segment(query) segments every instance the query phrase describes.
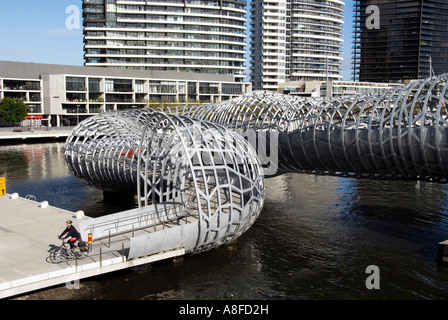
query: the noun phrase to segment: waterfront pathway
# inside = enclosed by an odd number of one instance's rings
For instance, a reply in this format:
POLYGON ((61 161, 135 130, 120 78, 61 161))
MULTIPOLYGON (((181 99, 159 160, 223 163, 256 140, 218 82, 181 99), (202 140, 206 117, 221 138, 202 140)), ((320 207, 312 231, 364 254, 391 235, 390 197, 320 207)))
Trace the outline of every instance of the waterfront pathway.
POLYGON ((65 227, 65 221, 71 219, 75 227, 79 228, 79 222, 91 218, 84 216, 81 211, 76 213, 54 207, 46 201, 38 203, 38 202, 20 197, 16 194, 7 194, 0 197, 0 298, 6 298, 56 285, 75 283, 77 280, 156 261, 173 258, 184 255, 186 251, 182 248, 158 253, 149 256, 127 260, 125 252, 129 251, 129 243, 130 235, 123 234, 105 240, 93 242, 92 251, 87 259, 54 264, 48 261, 49 250, 55 246, 59 246, 61 242, 57 237, 65 227))
POLYGON ((14 132, 13 130, 9 131, 0 131, 0 141, 5 141, 9 140, 14 141, 18 141, 30 139, 48 139, 46 140, 55 139, 60 139, 67 138, 71 132, 72 127, 68 127, 63 129, 57 128, 53 128, 50 130, 38 130, 30 131, 14 132))

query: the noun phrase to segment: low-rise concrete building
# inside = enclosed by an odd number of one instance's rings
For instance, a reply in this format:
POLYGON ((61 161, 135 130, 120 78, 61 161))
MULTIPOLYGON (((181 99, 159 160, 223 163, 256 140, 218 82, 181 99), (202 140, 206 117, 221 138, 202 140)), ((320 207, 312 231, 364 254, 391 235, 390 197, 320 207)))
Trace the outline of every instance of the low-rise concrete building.
POLYGON ((326 81, 296 81, 294 82, 288 82, 279 86, 278 92, 285 94, 307 97, 330 97, 350 95, 361 94, 376 94, 385 89, 389 89, 404 84, 396 83, 379 83, 369 82, 347 81, 329 81, 329 92, 327 89, 326 81))
POLYGON ((76 66, 58 65, 0 61, 0 100, 5 97, 20 98, 30 107, 30 113, 23 126, 71 126, 88 117, 102 112, 144 107, 163 103, 184 105, 188 103, 195 104, 202 102, 220 102, 250 92, 252 87, 250 83, 236 82, 234 75, 218 75, 183 72, 120 69, 76 66))

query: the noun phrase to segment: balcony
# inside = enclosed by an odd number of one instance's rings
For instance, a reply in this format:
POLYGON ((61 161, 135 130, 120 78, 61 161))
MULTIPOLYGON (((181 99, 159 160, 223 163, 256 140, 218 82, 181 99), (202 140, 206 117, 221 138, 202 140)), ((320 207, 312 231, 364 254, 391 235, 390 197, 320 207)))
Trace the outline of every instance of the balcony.
POLYGON ((85 102, 87 101, 85 93, 73 93, 67 92, 66 95, 66 102, 74 103, 85 102))
POLYGON ((6 78, 3 82, 3 90, 8 91, 40 91, 41 89, 41 85, 40 81, 36 81, 16 80, 6 80, 6 78))
POLYGON ((130 103, 134 102, 133 95, 134 94, 121 94, 109 93, 107 94, 106 95, 106 100, 109 104, 111 102, 120 103, 130 103))

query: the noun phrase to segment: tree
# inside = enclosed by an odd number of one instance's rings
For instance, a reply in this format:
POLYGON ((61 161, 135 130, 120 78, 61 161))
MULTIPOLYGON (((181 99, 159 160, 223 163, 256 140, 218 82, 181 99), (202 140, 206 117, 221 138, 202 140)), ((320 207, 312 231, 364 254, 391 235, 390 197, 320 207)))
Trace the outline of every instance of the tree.
POLYGON ((7 123, 14 125, 23 121, 24 121, 29 111, 28 107, 21 99, 6 97, 1 100, 0 105, 0 120, 7 123))

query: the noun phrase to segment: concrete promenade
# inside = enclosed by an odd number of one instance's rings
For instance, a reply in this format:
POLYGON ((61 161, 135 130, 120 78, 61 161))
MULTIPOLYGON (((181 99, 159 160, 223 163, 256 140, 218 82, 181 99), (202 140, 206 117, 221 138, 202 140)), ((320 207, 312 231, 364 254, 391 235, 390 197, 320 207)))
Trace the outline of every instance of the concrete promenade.
POLYGON ((21 141, 29 139, 60 139, 67 138, 71 132, 72 127, 68 127, 63 129, 57 128, 53 128, 50 130, 37 130, 31 131, 13 132, 13 130, 7 131, 0 131, 0 142, 9 140, 12 141, 21 141))
POLYGON ((0 196, 0 299, 14 296, 56 285, 71 284, 81 279, 139 265, 177 257, 185 254, 185 250, 182 248, 130 260, 126 260, 126 254, 129 250, 130 235, 123 234, 112 238, 100 241, 94 241, 90 255, 86 259, 53 264, 48 260, 49 250, 55 246, 59 246, 62 242, 57 237, 65 227, 65 220, 70 219, 79 230, 79 222, 84 219, 91 219, 80 212, 75 213, 54 207, 45 201, 40 203, 20 197, 16 194, 0 196))

